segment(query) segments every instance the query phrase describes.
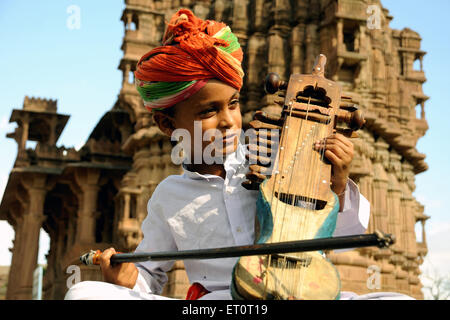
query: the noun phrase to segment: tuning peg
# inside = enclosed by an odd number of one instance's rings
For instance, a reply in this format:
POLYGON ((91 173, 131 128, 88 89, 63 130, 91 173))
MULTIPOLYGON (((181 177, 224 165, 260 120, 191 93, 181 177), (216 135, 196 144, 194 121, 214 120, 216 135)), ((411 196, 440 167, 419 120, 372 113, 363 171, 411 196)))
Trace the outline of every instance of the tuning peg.
POLYGON ((366 121, 365 120, 363 114, 361 110, 356 110, 352 112, 347 111, 343 110, 339 110, 336 115, 338 121, 343 121, 341 122, 347 123, 351 130, 355 131, 361 129, 364 125, 366 121))
POLYGON ((287 89, 287 82, 281 80, 278 74, 274 73, 269 73, 266 78, 264 82, 264 86, 265 92, 270 94, 274 94, 278 91, 287 89))
POLYGON ((351 102, 346 102, 341 100, 340 106, 340 109, 345 110, 351 112, 353 112, 359 110, 359 106, 358 105, 351 102))

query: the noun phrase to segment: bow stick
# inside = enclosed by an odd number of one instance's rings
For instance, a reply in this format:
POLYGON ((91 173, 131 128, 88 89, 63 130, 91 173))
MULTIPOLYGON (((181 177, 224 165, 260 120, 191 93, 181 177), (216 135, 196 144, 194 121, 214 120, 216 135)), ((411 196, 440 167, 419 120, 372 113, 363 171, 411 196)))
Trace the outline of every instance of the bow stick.
MULTIPOLYGON (((382 248, 391 246, 395 241, 395 237, 389 234, 385 234, 379 231, 372 234, 367 234, 348 236, 315 239, 274 243, 249 245, 207 249, 159 252, 153 253, 147 253, 143 252, 137 253, 120 253, 112 255, 110 260, 112 264, 128 262, 159 261, 170 260, 201 259, 212 259, 271 254, 276 254, 325 250, 343 249, 375 246, 382 248)), ((99 265, 99 258, 102 253, 99 249, 96 251, 92 250, 88 253, 84 254, 80 257, 81 262, 86 265, 99 265)), ((286 256, 287 260, 290 257, 286 256)))

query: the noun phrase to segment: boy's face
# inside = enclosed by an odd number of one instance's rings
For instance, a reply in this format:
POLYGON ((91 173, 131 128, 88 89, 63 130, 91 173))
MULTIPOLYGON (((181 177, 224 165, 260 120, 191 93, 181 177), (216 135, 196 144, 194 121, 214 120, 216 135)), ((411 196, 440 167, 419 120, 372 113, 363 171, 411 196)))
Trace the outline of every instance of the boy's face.
POLYGON ((201 126, 201 152, 215 140, 213 156, 222 157, 235 151, 237 147, 242 125, 242 120, 239 102, 239 91, 232 87, 218 80, 213 79, 208 81, 206 85, 188 99, 178 103, 175 107, 175 112, 173 117, 168 116, 160 113, 155 113, 155 120, 158 124, 161 130, 167 135, 171 136, 175 129, 184 129, 189 132, 191 139, 191 150, 200 150, 195 148, 194 143, 198 143, 194 137, 194 130, 200 131, 201 126), (209 133, 218 132, 222 140, 218 140, 209 133))

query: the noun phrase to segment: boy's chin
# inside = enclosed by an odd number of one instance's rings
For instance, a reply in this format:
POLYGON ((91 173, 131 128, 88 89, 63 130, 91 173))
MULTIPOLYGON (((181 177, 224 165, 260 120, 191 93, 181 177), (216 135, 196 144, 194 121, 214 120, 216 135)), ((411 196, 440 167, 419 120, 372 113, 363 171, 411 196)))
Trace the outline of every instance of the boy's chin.
POLYGON ((237 150, 237 143, 231 143, 233 144, 229 144, 221 146, 216 149, 216 155, 225 157, 233 153, 237 150))

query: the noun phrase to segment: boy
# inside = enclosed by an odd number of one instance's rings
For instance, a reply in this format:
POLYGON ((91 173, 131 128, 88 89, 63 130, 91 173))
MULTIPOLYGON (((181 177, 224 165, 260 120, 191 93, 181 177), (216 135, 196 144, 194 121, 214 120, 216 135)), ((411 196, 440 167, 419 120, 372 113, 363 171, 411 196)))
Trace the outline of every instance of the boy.
MULTIPOLYGON (((211 130, 220 133, 222 139, 202 139, 201 145, 196 144, 194 139, 183 141, 185 148, 195 151, 186 153, 183 164, 184 174, 179 176, 170 176, 161 182, 155 190, 148 204, 148 214, 142 225, 144 237, 135 252, 150 252, 212 248, 253 244, 255 235, 254 224, 258 191, 248 190, 241 186, 249 170, 249 165, 245 158, 244 148, 238 139, 242 124, 239 102, 239 94, 244 74, 241 67, 242 53, 237 39, 223 23, 198 19, 189 10, 183 9, 175 14, 171 20, 163 40, 164 46, 156 48, 142 57, 135 72, 137 88, 144 100, 144 105, 154 112, 154 120, 164 134, 173 136, 176 130, 184 130, 192 138, 200 131, 203 138, 211 130), (208 161, 203 157, 212 142, 214 146, 214 161, 208 161)), ((167 278, 166 273, 172 268, 174 261, 127 263, 111 266, 110 258, 116 251, 112 248, 104 251, 100 259, 102 272, 106 282, 81 282, 72 287, 66 295, 66 299, 168 299, 160 295, 167 278)), ((341 207, 334 236, 365 233, 369 220, 369 203, 359 192, 356 185, 348 179, 349 169, 353 156, 353 144, 342 135, 336 134, 327 138, 326 144, 318 140, 314 147, 329 159, 333 166, 332 189, 339 196, 341 207)), ((231 299, 230 288, 232 270, 238 258, 225 258, 210 260, 188 260, 184 262, 189 281, 194 284, 189 292, 190 298, 213 299, 231 299)), ((341 298, 356 298, 354 293, 342 293, 341 298)))

